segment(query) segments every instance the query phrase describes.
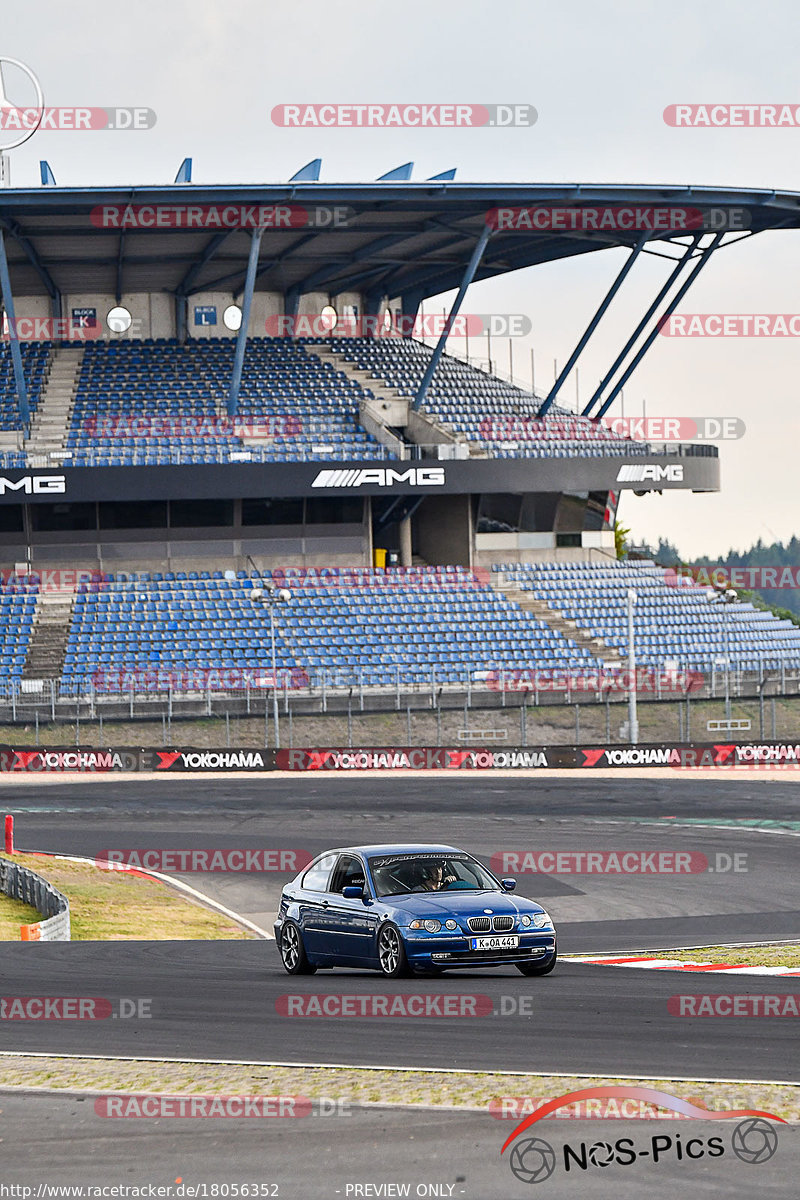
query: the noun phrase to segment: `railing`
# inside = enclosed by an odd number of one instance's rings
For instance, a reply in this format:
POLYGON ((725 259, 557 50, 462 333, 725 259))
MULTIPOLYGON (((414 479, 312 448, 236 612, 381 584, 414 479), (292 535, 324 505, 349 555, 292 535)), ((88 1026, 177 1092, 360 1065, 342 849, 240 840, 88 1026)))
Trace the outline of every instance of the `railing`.
POLYGON ((46 918, 39 922, 21 927, 22 940, 46 940, 67 941, 71 940, 69 900, 51 884, 33 871, 5 859, 0 859, 0 892, 34 908, 46 918))

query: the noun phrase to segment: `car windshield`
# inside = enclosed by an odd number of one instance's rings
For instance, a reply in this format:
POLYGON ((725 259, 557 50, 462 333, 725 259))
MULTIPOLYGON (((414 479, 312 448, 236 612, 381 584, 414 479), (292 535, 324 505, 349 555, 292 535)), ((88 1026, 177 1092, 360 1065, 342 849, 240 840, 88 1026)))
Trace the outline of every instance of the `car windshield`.
POLYGON ((498 890, 497 881, 475 860, 466 855, 418 854, 399 854, 374 857, 369 862, 378 897, 419 892, 498 890))

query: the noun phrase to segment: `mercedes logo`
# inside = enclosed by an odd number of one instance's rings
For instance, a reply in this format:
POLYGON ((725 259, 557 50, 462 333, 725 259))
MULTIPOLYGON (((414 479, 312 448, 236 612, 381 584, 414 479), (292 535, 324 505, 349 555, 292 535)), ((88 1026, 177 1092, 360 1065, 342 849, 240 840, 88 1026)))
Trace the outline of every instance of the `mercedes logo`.
POLYGON ((4 143, 0 140, 0 152, 11 150, 21 145, 32 137, 39 127, 44 114, 44 100, 42 88, 37 77, 29 67, 20 61, 0 54, 0 139, 3 133, 18 133, 16 124, 13 130, 9 127, 8 116, 11 112, 22 113, 32 112, 37 114, 35 122, 21 130, 13 141, 4 143), (32 83, 36 98, 35 103, 16 104, 7 97, 8 76, 2 68, 7 64, 23 73, 32 83))

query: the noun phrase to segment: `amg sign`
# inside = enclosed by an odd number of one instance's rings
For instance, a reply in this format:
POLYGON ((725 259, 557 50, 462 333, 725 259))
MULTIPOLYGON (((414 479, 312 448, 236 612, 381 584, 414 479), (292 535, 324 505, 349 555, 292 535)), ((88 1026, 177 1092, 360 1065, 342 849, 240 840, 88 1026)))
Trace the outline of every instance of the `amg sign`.
POLYGON ((22 492, 28 494, 64 494, 66 490, 66 477, 62 475, 46 475, 34 476, 28 475, 14 481, 0 475, 0 497, 8 492, 22 492))
POLYGON ((421 467, 399 471, 388 468, 330 469, 319 471, 312 483, 312 488, 358 488, 364 486, 375 486, 388 489, 398 484, 404 484, 412 486, 443 486, 445 482, 445 469, 440 467, 421 467))
POLYGON ((678 483, 684 480, 684 467, 680 464, 668 464, 663 466, 656 464, 626 464, 620 467, 616 478, 617 482, 638 482, 649 481, 656 482, 665 481, 678 483))

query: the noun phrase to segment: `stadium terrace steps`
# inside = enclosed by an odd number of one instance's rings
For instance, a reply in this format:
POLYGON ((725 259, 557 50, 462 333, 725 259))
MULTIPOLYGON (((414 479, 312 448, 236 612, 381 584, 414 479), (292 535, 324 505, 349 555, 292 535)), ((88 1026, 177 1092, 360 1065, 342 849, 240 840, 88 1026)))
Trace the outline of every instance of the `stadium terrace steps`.
POLYGON ((70 423, 76 392, 77 383, 83 362, 84 346, 54 347, 38 407, 31 421, 31 433, 25 447, 32 461, 37 457, 42 457, 44 466, 51 460, 63 461, 67 433, 70 423))
POLYGON ((23 681, 54 679, 60 678, 63 669, 68 635, 71 622, 75 596, 74 587, 61 591, 41 593, 39 599, 22 674, 23 681))
MULTIPOLYGON (((485 457, 485 451, 473 444, 430 412, 412 412, 409 398, 383 380, 371 369, 365 369, 356 365, 356 350, 349 358, 346 339, 339 338, 335 347, 325 343, 305 344, 306 351, 334 365, 366 391, 371 391, 377 403, 372 404, 367 397, 361 406, 362 424, 365 417, 369 423, 364 426, 390 449, 396 449, 397 440, 388 430, 373 429, 372 421, 381 421, 380 402, 389 405, 390 418, 382 424, 404 428, 406 437, 414 445, 463 444, 468 447, 467 456, 485 457)), ((407 452, 402 457, 411 457, 407 452)))
POLYGON ((622 658, 623 652, 610 646, 600 637, 592 635, 578 626, 577 622, 561 615, 559 611, 513 582, 505 582, 503 574, 491 576, 490 585, 507 599, 532 615, 568 639, 587 650, 596 658, 622 658))

